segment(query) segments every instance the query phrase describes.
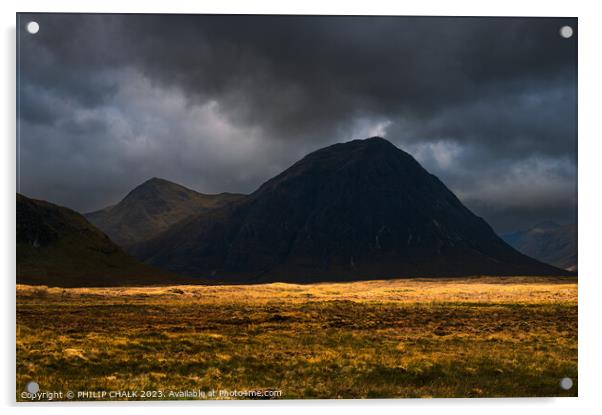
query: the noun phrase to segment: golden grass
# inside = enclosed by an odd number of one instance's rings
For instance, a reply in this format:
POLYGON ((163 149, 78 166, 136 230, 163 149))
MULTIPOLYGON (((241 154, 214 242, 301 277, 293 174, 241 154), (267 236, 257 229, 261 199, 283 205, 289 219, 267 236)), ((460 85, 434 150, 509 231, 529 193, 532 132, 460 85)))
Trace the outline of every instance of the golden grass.
POLYGON ((36 380, 43 390, 71 391, 88 390, 161 390, 161 399, 170 398, 167 392, 224 390, 231 391, 281 390, 284 398, 448 397, 523 396, 576 396, 577 388, 577 278, 486 277, 478 278, 417 279, 301 285, 279 283, 247 286, 199 286, 80 288, 68 289, 17 285, 17 400, 27 381, 36 380), (558 383, 565 375, 574 379, 576 385, 569 391, 560 390, 558 383))

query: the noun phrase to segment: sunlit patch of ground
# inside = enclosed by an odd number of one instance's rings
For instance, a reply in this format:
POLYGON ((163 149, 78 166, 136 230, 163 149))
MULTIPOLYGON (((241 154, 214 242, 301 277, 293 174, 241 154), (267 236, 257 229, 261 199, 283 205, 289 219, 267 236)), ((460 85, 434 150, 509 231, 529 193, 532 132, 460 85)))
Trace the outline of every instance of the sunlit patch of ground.
POLYGON ((486 277, 480 278, 416 279, 304 285, 274 284, 243 286, 185 286, 71 289, 17 286, 17 399, 28 381, 35 380, 42 390, 72 391, 87 390, 157 390, 164 391, 205 390, 252 391, 279 390, 285 398, 447 397, 526 396, 577 396, 577 278, 486 277), (562 377, 572 377, 575 386, 567 392, 558 386, 562 377))

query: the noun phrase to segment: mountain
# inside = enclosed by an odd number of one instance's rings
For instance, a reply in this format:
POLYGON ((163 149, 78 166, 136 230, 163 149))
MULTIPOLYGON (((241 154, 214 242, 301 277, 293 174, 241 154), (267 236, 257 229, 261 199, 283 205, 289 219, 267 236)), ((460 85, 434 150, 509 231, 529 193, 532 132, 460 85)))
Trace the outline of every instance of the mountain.
POLYGON ((192 215, 202 213, 240 199, 243 195, 227 193, 212 195, 202 194, 182 186, 160 178, 152 178, 135 188, 122 200, 117 204, 98 211, 85 214, 86 219, 103 231, 114 241, 125 249, 132 245, 149 239, 164 231, 176 223, 192 215))
POLYGON ((567 272, 539 262, 519 253, 498 237, 486 222, 469 211, 443 183, 424 169, 413 157, 382 138, 375 137, 333 145, 311 153, 280 174, 265 183, 251 195, 219 209, 184 220, 151 240, 133 247, 131 252, 147 262, 183 275, 210 276, 216 279, 238 282, 284 281, 289 282, 335 281, 420 276, 487 275, 557 275, 567 272))
POLYGON ((577 228, 576 224, 559 225, 553 222, 548 221, 540 223, 525 231, 521 231, 501 236, 504 240, 516 249, 524 254, 554 266, 572 271, 577 271, 577 228))
POLYGON ((77 286, 108 286, 115 285, 164 283, 178 279, 142 263, 128 255, 104 234, 93 226, 81 215, 75 211, 40 200, 36 200, 17 194, 16 203, 17 231, 17 283, 68 287, 77 286))

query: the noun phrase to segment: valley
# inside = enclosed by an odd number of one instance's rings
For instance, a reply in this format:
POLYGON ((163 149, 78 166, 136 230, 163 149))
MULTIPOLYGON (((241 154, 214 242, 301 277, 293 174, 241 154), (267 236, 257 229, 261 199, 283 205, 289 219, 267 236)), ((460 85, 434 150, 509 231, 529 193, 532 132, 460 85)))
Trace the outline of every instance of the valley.
MULTIPOLYGON (((113 288, 57 288, 17 285, 17 391, 32 379, 40 384, 41 390, 78 391, 84 390, 129 391, 154 390, 178 392, 187 390, 258 391, 281 391, 281 398, 337 398, 577 396, 577 278, 571 277, 476 277, 470 278, 406 279, 344 283, 195 286, 119 287, 113 288), (576 381, 571 391, 559 388, 559 380, 566 376, 576 381)), ((174 397, 165 396, 150 399, 199 399, 183 393, 174 397)), ((129 394, 112 399, 140 399, 129 394)), ((232 399, 232 394, 215 399, 232 399)))

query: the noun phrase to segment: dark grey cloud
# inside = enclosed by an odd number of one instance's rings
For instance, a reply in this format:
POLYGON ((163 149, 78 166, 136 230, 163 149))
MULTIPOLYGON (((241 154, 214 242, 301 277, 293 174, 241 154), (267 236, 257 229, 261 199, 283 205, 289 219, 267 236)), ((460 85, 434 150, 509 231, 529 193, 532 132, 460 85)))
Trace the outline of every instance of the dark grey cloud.
POLYGON ((562 39, 557 31, 566 23, 577 29, 576 19, 544 18, 467 18, 288 16, 240 16, 21 14, 19 23, 20 101, 20 189, 25 193, 87 211, 118 201, 134 185, 152 176, 161 176, 206 192, 233 191, 247 192, 309 151, 327 144, 381 134, 412 154, 456 192, 471 207, 501 231, 527 226, 533 221, 551 219, 563 222, 574 220, 576 208, 576 38, 562 39), (27 21, 34 19, 40 23, 40 32, 32 37, 23 30, 27 21))

